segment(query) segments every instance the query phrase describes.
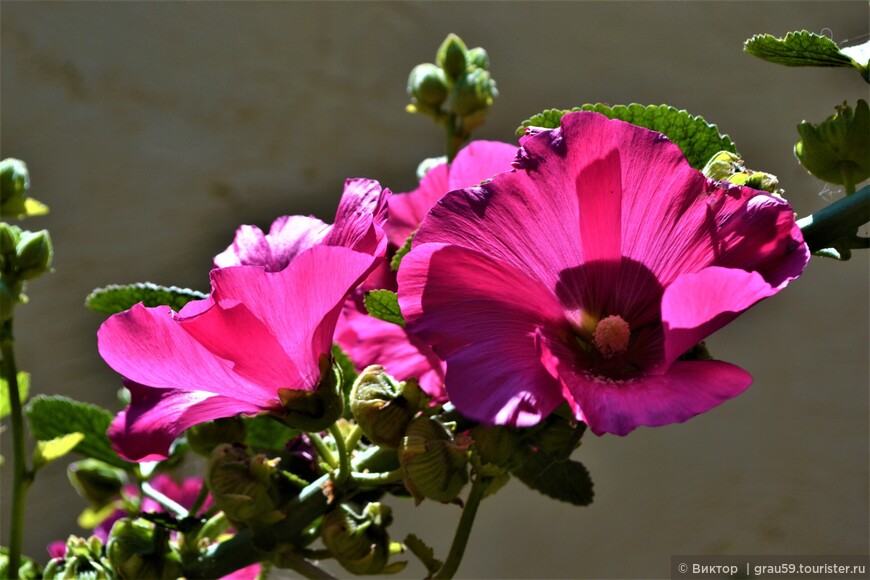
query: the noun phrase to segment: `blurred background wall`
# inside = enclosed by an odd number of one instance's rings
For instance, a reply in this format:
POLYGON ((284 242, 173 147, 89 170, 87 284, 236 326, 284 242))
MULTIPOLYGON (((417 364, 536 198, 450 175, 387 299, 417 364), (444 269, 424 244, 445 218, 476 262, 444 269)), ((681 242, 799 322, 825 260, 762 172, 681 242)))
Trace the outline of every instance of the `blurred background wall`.
MULTIPOLYGON (((838 42, 868 39, 867 2, 372 3, 2 3, 2 156, 23 158, 31 169, 32 195, 52 207, 50 215, 25 222, 27 229, 49 228, 55 245, 55 272, 29 286, 30 304, 17 310, 18 364, 31 372, 35 392, 67 395, 116 409, 119 380, 97 356, 95 333, 103 318, 82 307, 89 290, 106 284, 145 281, 207 290, 211 257, 228 246, 239 223, 267 226, 279 215, 310 212, 331 223, 345 177, 374 177, 397 192, 415 188, 414 170, 421 158, 442 154, 442 134, 428 120, 404 113, 406 75, 417 62, 430 61, 448 31, 488 50, 501 95, 479 137, 514 142, 517 123, 544 108, 573 106, 588 102, 670 104, 713 121, 735 141, 749 166, 777 174, 798 214, 807 215, 841 194, 803 172, 791 153, 799 120, 822 121, 841 102, 867 98, 867 85, 850 69, 780 68, 741 53, 743 40, 756 33, 784 34, 793 30, 823 31, 838 42)), ((866 252, 845 264, 817 258, 787 291, 758 306, 708 341, 714 355, 749 369, 756 382, 743 396, 685 424, 637 431, 627 438, 588 436, 575 457, 587 464, 597 485, 595 503, 582 509, 550 501, 516 482, 482 505, 460 576, 482 578, 667 577, 671 554, 867 554, 868 546, 868 261, 866 252)), ((75 517, 86 505, 67 485, 63 461, 46 469, 31 490, 26 552, 44 560, 44 545, 76 530, 75 517)), ((395 538, 414 530, 445 555, 460 509, 426 503, 419 508, 396 501, 395 538)), ((8 523, 9 469, 3 468, 2 489, 4 540, 8 523)), ((10 458, 8 431, 2 435, 3 455, 10 458)), ((403 576, 423 576, 420 566, 411 566, 403 576)))

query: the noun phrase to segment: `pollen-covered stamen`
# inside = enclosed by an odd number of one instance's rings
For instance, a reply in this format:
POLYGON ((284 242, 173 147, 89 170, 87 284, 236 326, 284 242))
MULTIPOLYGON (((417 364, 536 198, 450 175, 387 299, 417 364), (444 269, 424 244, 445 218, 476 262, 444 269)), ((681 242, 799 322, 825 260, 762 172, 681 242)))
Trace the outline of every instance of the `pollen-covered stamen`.
POLYGON ((627 350, 630 337, 630 328, 628 323, 619 315, 611 315, 599 321, 595 328, 593 336, 593 341, 594 345, 600 354, 606 359, 618 354, 625 352, 627 350))

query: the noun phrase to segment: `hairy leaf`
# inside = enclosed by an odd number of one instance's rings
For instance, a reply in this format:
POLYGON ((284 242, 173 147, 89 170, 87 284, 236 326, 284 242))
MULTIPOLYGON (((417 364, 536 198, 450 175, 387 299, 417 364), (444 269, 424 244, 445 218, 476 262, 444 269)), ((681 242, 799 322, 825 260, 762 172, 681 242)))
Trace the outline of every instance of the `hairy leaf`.
POLYGON ((124 285, 111 285, 94 290, 86 299, 85 305, 92 310, 111 315, 128 309, 140 302, 149 307, 166 305, 177 311, 190 301, 208 298, 206 294, 195 290, 175 287, 166 287, 147 282, 124 285))
POLYGON ((48 440, 42 440, 38 441, 33 453, 33 469, 37 470, 49 463, 66 455, 74 449, 85 438, 84 434, 77 432, 67 434, 48 440))
POLYGON ((274 418, 266 415, 262 415, 254 417, 243 417, 247 432, 245 440, 245 444, 253 448, 261 450, 271 450, 276 451, 282 449, 287 441, 299 435, 301 432, 283 424, 274 418))
POLYGON ((414 534, 409 534, 405 539, 403 543, 424 565, 431 575, 436 572, 442 567, 443 563, 435 557, 433 548, 427 545, 424 541, 414 534))
POLYGON ((520 467, 512 471, 515 476, 528 486, 554 499, 580 506, 585 506, 591 504, 593 497, 593 484, 589 473, 581 463, 572 460, 554 461, 548 454, 540 452, 529 452, 520 467))
POLYGON ((375 318, 389 322, 405 327, 405 322, 398 304, 398 298, 396 293, 388 290, 374 290, 366 293, 364 301, 366 308, 369 314, 375 318))
POLYGON ((37 440, 47 440, 77 432, 84 435, 84 439, 74 447, 74 451, 86 457, 90 457, 129 471, 133 469, 134 465, 120 458, 112 448, 106 432, 113 418, 112 413, 95 405, 77 401, 61 396, 50 396, 40 395, 31 400, 24 410, 30 425, 31 432, 37 440))
POLYGON ((787 66, 849 67, 858 64, 850 57, 842 53, 837 44, 827 37, 804 30, 795 32, 790 32, 783 38, 777 38, 769 34, 761 34, 753 36, 744 43, 744 52, 771 62, 787 66))
POLYGON ((528 126, 546 128, 559 128, 562 116, 570 112, 581 111, 592 111, 600 113, 612 119, 616 119, 659 132, 663 134, 680 147, 692 167, 700 170, 713 155, 721 151, 737 152, 735 145, 727 135, 720 134, 716 125, 709 124, 701 116, 694 116, 684 110, 680 110, 668 105, 652 105, 646 106, 637 104, 609 106, 600 104, 585 104, 570 110, 549 109, 523 122, 516 132, 521 135, 528 126))

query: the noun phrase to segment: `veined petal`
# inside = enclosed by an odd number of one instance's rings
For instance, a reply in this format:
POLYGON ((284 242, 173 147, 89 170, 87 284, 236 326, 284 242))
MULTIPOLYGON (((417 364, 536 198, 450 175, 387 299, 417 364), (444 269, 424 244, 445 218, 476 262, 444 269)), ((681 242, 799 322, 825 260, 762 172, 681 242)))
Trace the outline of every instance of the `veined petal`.
POLYGON ((387 217, 387 208, 390 191, 381 187, 376 180, 358 178, 346 180, 344 190, 336 214, 333 226, 323 241, 326 245, 347 247, 363 253, 384 255, 386 249, 386 242, 383 225, 387 217))
POLYGON ((404 259, 399 272, 399 302, 409 330, 428 343, 447 364, 446 383, 450 399, 464 415, 483 422, 521 426, 535 424, 562 402, 559 384, 547 371, 536 351, 537 332, 567 332, 567 325, 557 299, 544 286, 513 268, 472 250, 440 244, 424 244, 414 248, 404 259))
POLYGON ((219 267, 227 267, 243 265, 259 265, 265 267, 267 271, 278 271, 284 268, 295 256, 309 248, 320 243, 330 230, 330 226, 312 216, 281 216, 272 223, 269 234, 264 235, 258 227, 250 225, 243 225, 238 228, 233 242, 225 251, 214 257, 214 266, 219 267))
POLYGON ((736 366, 722 361, 681 361, 673 364, 666 374, 643 376, 623 382, 616 382, 592 376, 582 371, 561 366, 559 375, 565 387, 566 396, 579 419, 585 422, 595 434, 610 433, 623 436, 640 426, 656 427, 685 421, 696 415, 705 412, 742 393, 753 382, 750 374, 736 366))
POLYGON ((703 339, 730 322, 755 303, 778 292, 758 273, 733 268, 709 267, 695 273, 687 273, 680 276, 665 290, 661 305, 665 344, 665 356, 660 369, 666 369, 680 356, 703 339))
POLYGON ((131 461, 153 461, 167 458, 171 444, 183 431, 192 426, 206 421, 243 414, 254 415, 265 410, 245 397, 234 398, 204 391, 150 388, 127 380, 125 385, 131 390, 131 404, 114 419, 108 431, 109 436, 116 451, 124 458, 131 461))
POLYGON ((516 156, 518 147, 516 145, 495 141, 478 140, 471 142, 459 151, 450 167, 449 176, 449 183, 444 192, 465 187, 471 187, 491 178, 498 173, 512 170, 512 163, 516 156))

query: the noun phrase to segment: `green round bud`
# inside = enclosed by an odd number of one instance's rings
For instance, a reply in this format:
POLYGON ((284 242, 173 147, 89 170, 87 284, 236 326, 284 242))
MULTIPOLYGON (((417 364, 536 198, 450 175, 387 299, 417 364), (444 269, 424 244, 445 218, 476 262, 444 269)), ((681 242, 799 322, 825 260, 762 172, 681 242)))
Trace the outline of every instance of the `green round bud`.
POLYGON ((284 514, 276 509, 280 501, 280 493, 273 477, 277 470, 278 459, 268 460, 264 455, 250 456, 242 445, 220 444, 214 448, 208 462, 206 480, 215 503, 234 524, 273 523, 284 518, 284 514))
POLYGON ((450 33, 441 44, 436 54, 436 64, 443 69, 445 74, 451 79, 455 79, 466 70, 468 62, 468 51, 466 46, 460 37, 453 33, 450 33))
POLYGON ((21 235, 21 229, 16 226, 11 225, 4 222, 0 222, 0 254, 7 255, 13 255, 21 235))
POLYGON ((122 518, 115 523, 110 533, 106 550, 108 560, 118 578, 131 580, 144 578, 163 579, 174 579, 183 576, 183 570, 178 555, 169 549, 167 534, 161 534, 162 542, 154 532, 154 525, 142 519, 132 520, 128 518, 122 518))
POLYGON ((377 445, 390 448, 397 448, 400 444, 407 428, 413 418, 426 403, 426 397, 415 379, 399 382, 389 375, 382 366, 374 365, 368 367, 358 376, 352 388, 350 405, 354 418, 368 439, 377 445))
POLYGON ((467 55, 469 64, 485 70, 489 70, 490 62, 489 57, 486 51, 481 47, 476 47, 469 50, 467 55))
POLYGON ((388 563, 390 542, 387 529, 392 521, 391 509, 387 505, 379 503, 369 503, 360 516, 343 503, 325 516, 321 526, 321 539, 331 554, 345 569, 354 574, 380 574, 388 563))
POLYGON ((243 443, 246 437, 247 429, 241 417, 228 417, 198 424, 186 430, 186 439, 192 451, 207 458, 216 446, 223 443, 243 443))
POLYGON ((324 354, 321 358, 320 364, 321 374, 321 382, 314 391, 288 389, 284 388, 277 391, 286 412, 284 422, 289 426, 307 432, 319 432, 325 430, 339 419, 344 411, 344 402, 341 390, 342 377, 340 367, 333 364, 328 355, 324 354))
POLYGON ((42 230, 37 232, 23 231, 16 247, 16 255, 15 262, 17 270, 17 277, 22 280, 35 279, 50 269, 53 253, 51 240, 47 230, 42 230))
POLYGON ((463 73, 457 80, 450 94, 449 108, 457 115, 466 116, 489 108, 498 94, 495 85, 488 71, 477 68, 463 73))
POLYGON ((446 99, 448 94, 447 79, 442 69, 430 63, 422 63, 413 68, 409 76, 407 90, 414 102, 437 110, 446 99))
MULTIPOLYGON (((20 203, 23 210, 23 205, 29 185, 29 174, 26 165, 23 161, 12 158, 8 158, 0 161, 0 203, 3 207, 5 215, 7 209, 16 204, 20 203)), ((21 212, 8 212, 10 213, 20 213, 21 212)))
POLYGON ((795 146, 795 154, 805 169, 818 178, 831 183, 844 185, 848 183, 854 185, 863 181, 870 177, 870 110, 866 101, 860 99, 854 111, 845 103, 838 107, 836 113, 817 126, 803 121, 797 128, 801 138, 795 146))
POLYGON ((467 445, 457 443, 444 425, 432 418, 421 416, 412 421, 407 430, 399 450, 400 463, 405 473, 405 486, 414 497, 417 505, 425 498, 445 503, 455 500, 469 479, 467 465, 467 445))
POLYGON ((128 480, 124 471, 98 460, 89 458, 70 464, 67 471, 69 480, 80 496, 88 500, 94 507, 102 508, 120 496, 121 490, 128 480))

